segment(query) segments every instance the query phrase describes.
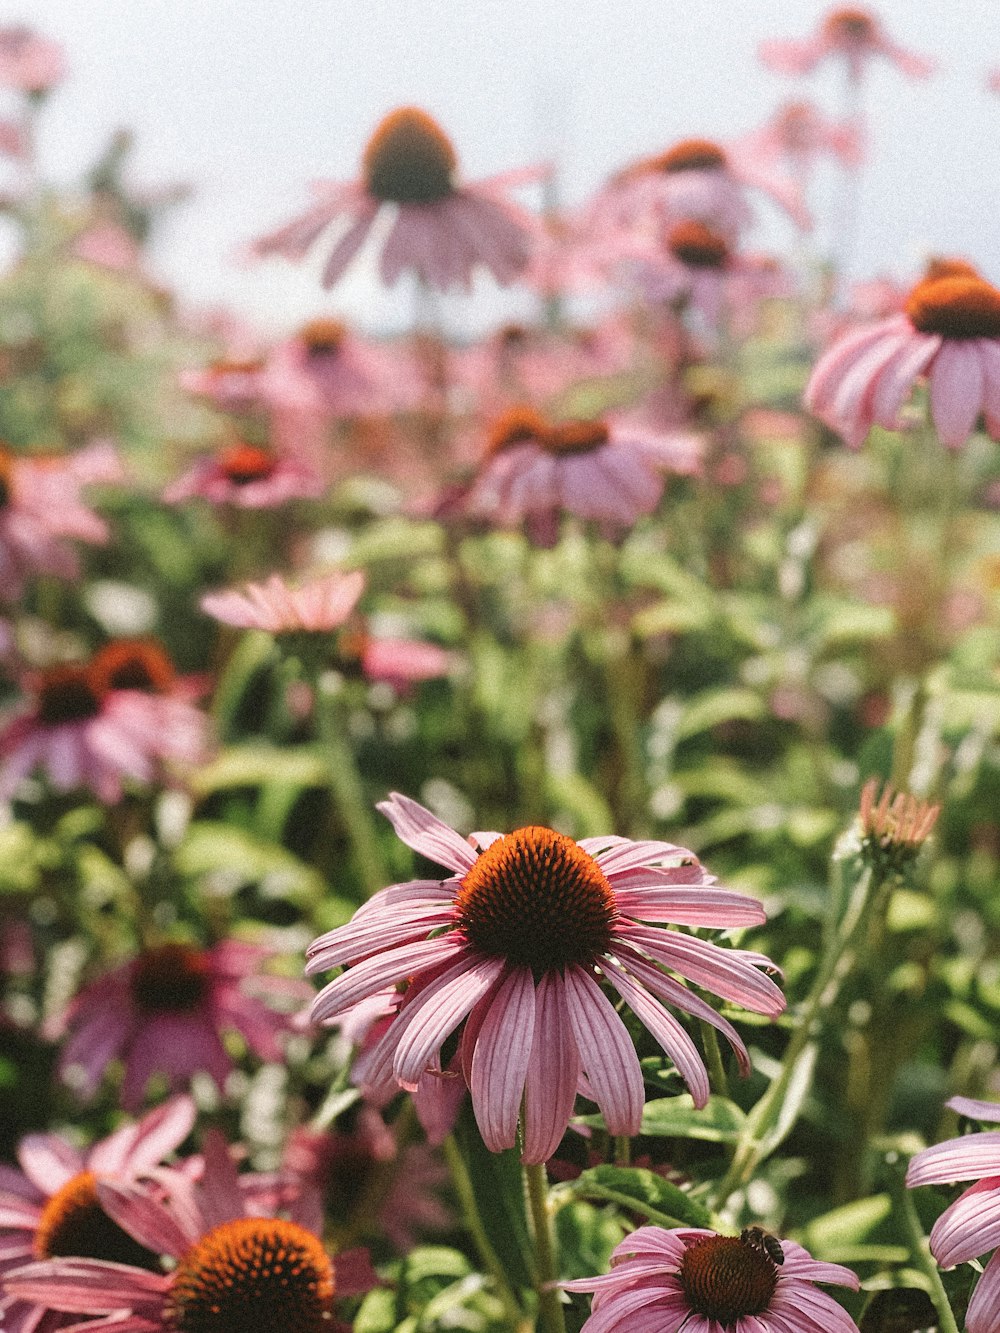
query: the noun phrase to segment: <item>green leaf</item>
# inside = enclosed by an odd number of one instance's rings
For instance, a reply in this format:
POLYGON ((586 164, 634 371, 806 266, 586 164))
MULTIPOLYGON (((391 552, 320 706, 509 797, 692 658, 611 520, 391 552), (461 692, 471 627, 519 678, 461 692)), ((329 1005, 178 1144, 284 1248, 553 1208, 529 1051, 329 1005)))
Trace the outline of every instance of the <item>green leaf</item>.
POLYGON ((603 1165, 586 1171, 564 1188, 573 1195, 615 1203, 629 1212, 639 1212, 649 1220, 664 1227, 690 1226, 702 1227, 710 1225, 710 1215, 704 1207, 675 1185, 648 1169, 603 1165))
POLYGON ((575 1199, 556 1211, 555 1220, 562 1274, 565 1278, 576 1279, 607 1271, 612 1251, 626 1233, 626 1228, 618 1217, 609 1209, 597 1208, 582 1199, 575 1199))
POLYGON ((366 1294, 353 1323, 354 1333, 391 1333, 396 1327, 397 1317, 396 1296, 393 1291, 382 1288, 376 1288, 366 1294))
POLYGON ((848 1247, 856 1246, 868 1239, 873 1231, 892 1214, 891 1196, 886 1193, 851 1202, 812 1219, 801 1233, 801 1242, 815 1257, 832 1262, 834 1253, 839 1254, 848 1247))
POLYGON ((513 1149, 498 1153, 491 1153, 483 1142, 468 1102, 463 1108, 455 1130, 455 1138, 472 1181, 483 1226, 491 1243, 506 1271, 510 1284, 515 1290, 532 1286, 534 1250, 527 1224, 523 1176, 517 1152, 513 1149))
MULTIPOLYGON (((175 853, 175 863, 181 874, 194 878, 210 875, 224 877, 226 882, 238 887, 244 884, 258 884, 266 897, 304 900, 311 903, 324 896, 326 889, 325 881, 315 870, 286 849, 232 825, 207 821, 199 821, 191 824, 175 853)), ((351 915, 352 907, 345 903, 345 920, 351 915)))
POLYGON ((328 777, 327 762, 319 748, 307 746, 281 748, 254 741, 225 748, 213 761, 195 773, 191 784, 196 794, 202 796, 221 790, 237 787, 257 787, 276 782, 303 787, 320 787, 326 784, 328 777))
POLYGON ((763 717, 766 711, 758 694, 746 689, 729 688, 705 691, 695 696, 688 704, 677 726, 676 735, 680 741, 710 729, 724 722, 735 720, 756 721, 763 717))
POLYGON ((682 1094, 675 1097, 659 1099, 648 1102, 643 1109, 641 1134, 652 1136, 697 1139, 713 1142, 732 1142, 738 1138, 746 1118, 741 1108, 727 1098, 717 1095, 710 1096, 705 1108, 697 1109, 690 1095, 682 1094))

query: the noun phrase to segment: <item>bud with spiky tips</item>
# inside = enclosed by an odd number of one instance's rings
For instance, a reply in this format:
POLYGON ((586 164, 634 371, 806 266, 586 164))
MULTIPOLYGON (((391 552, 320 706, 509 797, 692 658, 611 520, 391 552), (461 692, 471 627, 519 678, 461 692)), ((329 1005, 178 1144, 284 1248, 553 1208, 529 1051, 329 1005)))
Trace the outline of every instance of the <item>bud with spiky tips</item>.
POLYGON ((864 858, 880 876, 903 873, 915 860, 921 848, 933 829, 941 809, 940 805, 921 800, 907 793, 895 791, 891 784, 886 784, 879 794, 879 780, 873 777, 863 787, 860 800, 861 850, 864 858))

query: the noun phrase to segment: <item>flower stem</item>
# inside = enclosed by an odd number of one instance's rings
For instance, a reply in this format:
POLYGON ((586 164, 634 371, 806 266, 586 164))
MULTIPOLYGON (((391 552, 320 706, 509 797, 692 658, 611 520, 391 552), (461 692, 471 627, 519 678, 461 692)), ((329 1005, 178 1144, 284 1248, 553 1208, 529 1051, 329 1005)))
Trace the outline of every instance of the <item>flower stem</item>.
POLYGON ((700 1019, 700 1027, 712 1091, 723 1096, 729 1096, 729 1084, 722 1057, 716 1029, 710 1024, 700 1019))
POLYGON ((855 961, 858 946, 871 917, 874 903, 882 899, 881 889, 885 880, 876 877, 871 869, 866 868, 857 882, 853 899, 821 962, 800 1014, 799 1020, 783 1055, 781 1069, 751 1113, 735 1149, 733 1160, 715 1195, 715 1207, 721 1207, 730 1194, 747 1183, 759 1164, 768 1156, 773 1147, 767 1142, 777 1126, 799 1061, 813 1035, 813 1027, 821 1011, 830 1007, 836 998, 841 983, 855 961))
POLYGON ((563 1309, 558 1292, 550 1285, 559 1277, 554 1236, 548 1203, 548 1183, 544 1164, 524 1166, 527 1193, 534 1236, 537 1264, 537 1288, 540 1314, 539 1327, 546 1333, 566 1333, 563 1309))
POLYGON ((462 1154, 453 1135, 449 1135, 444 1141, 443 1148, 465 1224, 474 1242, 483 1265, 492 1278, 510 1326, 517 1333, 530 1333, 530 1326, 509 1283, 503 1266, 487 1234, 478 1209, 474 1188, 462 1154))
POLYGON ((352 849, 357 873, 366 896, 370 896, 390 882, 381 857, 376 831, 353 752, 345 736, 345 718, 335 693, 324 688, 322 677, 316 681, 315 702, 317 732, 328 763, 328 781, 352 849))
POLYGON ((937 1312, 939 1333, 959 1333, 958 1326, 936 1264, 932 1256, 910 1193, 906 1188, 900 1175, 894 1172, 893 1191, 896 1197, 897 1211, 902 1218, 914 1265, 927 1277, 930 1288, 930 1295, 937 1312))

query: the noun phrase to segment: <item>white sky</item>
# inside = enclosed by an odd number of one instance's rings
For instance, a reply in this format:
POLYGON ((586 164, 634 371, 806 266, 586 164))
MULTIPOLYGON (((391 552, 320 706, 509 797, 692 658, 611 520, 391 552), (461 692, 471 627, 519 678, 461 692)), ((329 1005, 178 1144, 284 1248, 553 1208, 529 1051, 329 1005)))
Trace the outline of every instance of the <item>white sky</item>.
MULTIPOLYGON (((467 179, 555 154, 561 163, 565 198, 582 200, 610 169, 689 134, 728 139, 763 121, 788 96, 811 96, 831 113, 839 110, 840 80, 832 69, 799 81, 771 75, 756 63, 756 43, 765 36, 805 36, 829 6, 812 0, 323 0, 23 0, 20 5, 0 1, 0 22, 24 21, 65 44, 72 73, 46 110, 40 147, 46 174, 65 183, 77 178, 120 125, 135 130, 134 178, 138 184, 189 182, 196 194, 170 217, 154 253, 154 266, 182 295, 199 304, 225 303, 268 326, 283 328, 316 313, 342 313, 373 329, 406 325, 410 299, 403 287, 384 294, 370 271, 362 271, 329 294, 321 292, 313 268, 274 260, 249 270, 236 263, 240 246, 303 208, 310 179, 352 177, 369 130, 393 106, 416 102, 437 117, 455 141, 467 179)), ((941 71, 929 82, 913 83, 881 63, 868 86, 872 153, 864 178, 856 273, 910 276, 928 251, 966 255, 1000 282, 1000 98, 984 90, 986 69, 1000 63, 1000 10, 996 0, 875 0, 888 29, 906 47, 939 58, 941 71)), ((448 319, 456 333, 502 316, 503 303, 486 284, 471 300, 449 300, 448 319)), ((778 218, 765 218, 764 242, 786 249, 791 237, 778 218)), ((829 215, 837 176, 822 178, 815 210, 829 215)))

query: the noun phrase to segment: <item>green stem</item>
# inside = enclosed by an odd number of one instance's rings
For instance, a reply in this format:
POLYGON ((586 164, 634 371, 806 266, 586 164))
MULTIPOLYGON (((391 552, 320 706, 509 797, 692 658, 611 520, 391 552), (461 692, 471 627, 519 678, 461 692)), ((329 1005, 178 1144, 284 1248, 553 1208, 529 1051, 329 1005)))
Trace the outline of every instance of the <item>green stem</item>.
POLYGON ((628 1167, 631 1162, 631 1141, 629 1137, 625 1135, 615 1136, 614 1145, 614 1161, 616 1166, 623 1167, 628 1167))
POLYGON ((729 1084, 722 1057, 716 1029, 704 1020, 700 1020, 700 1027, 710 1080, 711 1087, 714 1092, 723 1096, 729 1096, 729 1084))
POLYGON ((524 1166, 527 1194, 532 1222, 537 1262, 537 1289, 539 1305, 540 1329, 548 1333, 566 1333, 564 1314, 559 1294, 550 1284, 559 1279, 554 1236, 548 1202, 548 1183, 544 1164, 524 1166))
POLYGON ((381 857, 377 835, 353 751, 346 738, 346 720, 335 693, 324 689, 321 677, 316 682, 315 698, 316 724, 320 741, 328 763, 328 781, 352 849, 356 869, 366 896, 370 896, 390 882, 381 857))
POLYGON ((833 1005, 841 983, 855 960, 856 946, 868 925, 875 902, 881 899, 882 879, 876 880, 873 872, 866 868, 855 889, 854 900, 823 958, 802 1008, 798 1023, 783 1055, 781 1069, 751 1113, 744 1131, 736 1146, 732 1162, 715 1195, 716 1206, 721 1208, 728 1196, 748 1181, 759 1164, 768 1154, 764 1146, 769 1135, 777 1124, 799 1060, 813 1035, 813 1027, 821 1011, 833 1005))
POLYGON ((503 1266, 487 1234, 478 1209, 474 1188, 459 1147, 453 1135, 449 1135, 443 1142, 444 1154, 451 1173, 453 1184, 466 1226, 475 1244, 484 1267, 493 1279, 511 1329, 521 1333, 529 1333, 530 1326, 509 1283, 503 1266))
POLYGON ((926 1277, 930 1287, 930 1295, 937 1312, 939 1333, 960 1333, 937 1266, 932 1256, 910 1192, 904 1185, 901 1177, 895 1174, 893 1192, 896 1196, 897 1210, 903 1221, 914 1264, 926 1277))

